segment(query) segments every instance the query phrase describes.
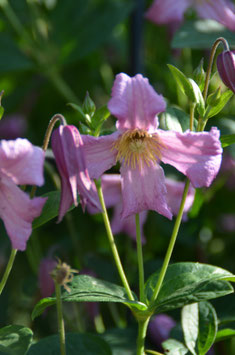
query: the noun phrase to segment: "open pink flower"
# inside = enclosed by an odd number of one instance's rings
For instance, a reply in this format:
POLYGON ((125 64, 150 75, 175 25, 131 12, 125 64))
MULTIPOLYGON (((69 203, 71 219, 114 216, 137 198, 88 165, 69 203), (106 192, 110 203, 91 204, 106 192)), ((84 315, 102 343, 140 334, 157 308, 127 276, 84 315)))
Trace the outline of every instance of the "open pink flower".
MULTIPOLYGON (((111 227, 114 235, 123 232, 130 236, 135 242, 136 239, 136 233, 135 216, 131 215, 131 216, 125 218, 121 218, 122 206, 122 196, 121 189, 122 179, 120 174, 104 174, 101 178, 101 182, 105 203, 107 208, 114 207, 113 216, 111 222, 111 227)), ((167 196, 166 194, 167 203, 173 215, 177 215, 179 210, 185 184, 183 182, 179 182, 169 178, 166 178, 167 196)), ((186 215, 192 205, 194 200, 195 191, 194 188, 190 186, 188 194, 185 202, 184 213, 184 221, 187 217, 186 215)), ((147 211, 142 211, 140 214, 140 222, 142 242, 145 243, 146 239, 143 232, 143 227, 145 222, 147 218, 147 211)), ((93 207, 88 204, 87 206, 89 213, 95 214, 100 211, 93 207)))
POLYGON ((155 23, 160 24, 167 24, 178 23, 182 22, 185 11, 190 7, 194 8, 200 18, 207 19, 212 19, 220 23, 231 30, 235 32, 235 7, 233 3, 229 0, 177 0, 179 1, 171 0, 155 0, 151 6, 146 13, 146 18, 155 23))
POLYGON ((67 125, 60 125, 53 133, 51 143, 57 166, 61 179, 61 197, 59 211, 59 217, 58 222, 60 222, 67 211, 71 206, 73 202, 76 207, 78 204, 77 195, 79 194, 83 208, 85 207, 87 200, 91 204, 100 209, 100 206, 95 188, 90 179, 86 165, 83 149, 83 142, 80 134, 78 130, 75 126, 67 125))
POLYGON ((28 195, 19 188, 18 189, 17 184, 23 185, 27 184, 40 186, 44 183, 43 174, 44 153, 41 148, 33 146, 28 140, 19 138, 14 141, 9 140, 9 141, 2 140, 0 146, 0 216, 4 223, 8 235, 14 249, 25 250, 27 241, 32 231, 32 221, 41 214, 42 209, 46 199, 38 197, 30 199, 28 195))
POLYGON ((139 74, 132 78, 122 73, 116 77, 112 91, 112 97, 108 104, 109 111, 118 118, 116 126, 118 130, 110 135, 98 137, 83 136, 84 148, 87 160, 87 166, 91 178, 99 178, 103 172, 114 166, 118 160, 121 164, 122 188, 123 203, 122 218, 147 210, 154 210, 168 218, 172 218, 172 213, 168 207, 166 197, 167 192, 163 170, 160 165, 160 161, 173 166, 188 177, 194 187, 209 186, 217 174, 221 163, 222 148, 219 139, 219 131, 215 127, 209 132, 198 133, 187 131, 183 133, 158 129, 158 119, 156 115, 165 110, 166 105, 163 97, 157 94, 146 78, 139 74))

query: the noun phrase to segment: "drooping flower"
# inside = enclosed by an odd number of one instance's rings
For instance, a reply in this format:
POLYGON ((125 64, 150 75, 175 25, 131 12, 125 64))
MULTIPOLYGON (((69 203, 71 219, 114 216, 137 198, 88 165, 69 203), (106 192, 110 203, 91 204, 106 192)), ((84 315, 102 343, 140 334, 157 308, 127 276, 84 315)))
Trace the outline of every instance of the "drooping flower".
MULTIPOLYGON (((105 203, 107 208, 114 207, 113 216, 111 222, 111 226, 113 234, 117 234, 123 232, 130 236, 135 242, 136 236, 135 216, 131 215, 131 216, 125 218, 121 218, 122 208, 122 196, 121 189, 122 179, 120 174, 104 174, 101 178, 101 182, 105 203)), ((185 184, 183 182, 179 182, 169 178, 166 178, 166 185, 167 193, 166 197, 168 206, 173 215, 177 215, 179 210, 185 184)), ((186 215, 192 205, 194 200, 195 191, 191 185, 185 202, 184 213, 184 220, 187 218, 186 215)), ((146 240, 143 231, 143 226, 146 221, 147 217, 147 211, 141 211, 140 216, 141 237, 143 244, 146 240)), ((100 211, 87 204, 88 212, 94 214, 100 211)))
POLYGON ((28 195, 20 189, 17 185, 23 185, 27 184, 40 186, 44 183, 43 174, 44 153, 41 148, 33 146, 27 139, 21 139, 19 138, 14 141, 10 140, 8 141, 2 140, 0 144, 0 216, 4 223, 8 235, 14 249, 25 250, 27 241, 32 231, 32 220, 40 215, 46 199, 44 198, 38 197, 30 199, 28 195))
POLYGON ((100 205, 98 201, 98 197, 95 189, 90 179, 86 165, 83 149, 83 142, 80 134, 78 130, 75 126, 67 125, 61 125, 53 132, 51 142, 52 148, 60 175, 61 181, 61 196, 58 222, 60 222, 67 211, 71 206, 73 202, 76 207, 78 204, 77 195, 79 194, 83 208, 85 207, 87 200, 92 205, 100 209, 100 205))
POLYGON ((116 124, 117 131, 112 134, 99 137, 83 136, 84 146, 89 173, 92 178, 99 178, 103 172, 114 166, 118 160, 121 164, 122 188, 123 203, 122 218, 147 210, 154 210, 168 218, 172 218, 172 213, 168 207, 166 197, 167 193, 163 168, 159 165, 160 161, 173 166, 188 177, 194 187, 209 186, 217 174, 221 163, 222 148, 219 139, 219 131, 215 126, 208 132, 197 133, 188 131, 183 133, 158 129, 158 119, 156 115, 165 110, 166 105, 163 97, 157 94, 146 78, 139 74, 132 78, 123 73, 116 76, 112 92, 112 97, 108 104, 109 110, 118 120, 116 124))
POLYGON ((217 60, 217 68, 221 79, 226 86, 235 93, 235 51, 231 51, 227 50, 228 51, 224 51, 218 55, 217 60))
POLYGON ((157 24, 163 24, 182 23, 185 11, 190 7, 195 9, 199 17, 205 19, 211 19, 216 21, 233 31, 235 31, 235 7, 233 3, 229 0, 180 0, 176 1, 172 0, 155 0, 151 6, 146 13, 146 18, 153 22, 157 24))

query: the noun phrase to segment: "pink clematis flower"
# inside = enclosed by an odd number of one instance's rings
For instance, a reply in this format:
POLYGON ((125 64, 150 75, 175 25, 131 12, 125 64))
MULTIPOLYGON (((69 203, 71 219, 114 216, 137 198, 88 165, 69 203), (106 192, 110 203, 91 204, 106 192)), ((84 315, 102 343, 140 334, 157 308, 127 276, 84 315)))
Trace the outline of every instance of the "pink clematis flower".
POLYGON ((169 24, 176 23, 180 24, 183 20, 184 14, 186 10, 190 7, 195 9, 199 17, 205 19, 212 19, 220 23, 231 30, 235 32, 235 7, 233 3, 229 0, 180 0, 176 1, 172 0, 155 0, 151 6, 146 13, 146 18, 153 22, 157 24, 169 24))
POLYGON ((78 130, 75 126, 67 125, 61 125, 53 132, 51 142, 52 148, 61 179, 61 196, 58 222, 60 222, 67 211, 71 206, 73 202, 76 207, 78 204, 77 195, 79 194, 84 209, 87 201, 99 209, 100 207, 96 190, 90 179, 86 165, 83 149, 83 142, 80 134, 78 130))
POLYGON ((83 136, 84 146, 90 178, 98 178, 118 161, 121 163, 122 189, 123 203, 122 218, 147 210, 154 210, 168 218, 172 218, 172 213, 167 204, 166 196, 167 192, 163 170, 160 165, 160 161, 173 166, 188 177, 194 187, 209 186, 217 174, 221 163, 222 148, 219 139, 219 131, 215 127, 209 132, 198 133, 187 131, 183 133, 158 129, 158 119, 156 115, 165 110, 166 105, 163 97, 157 94, 146 78, 139 74, 132 78, 122 73, 116 77, 112 91, 112 97, 108 104, 109 111, 118 118, 116 126, 118 130, 110 135, 98 137, 83 136))
POLYGON ((32 220, 40 215, 46 199, 38 197, 30 199, 28 195, 19 188, 18 189, 17 184, 25 185, 25 184, 41 186, 44 183, 43 174, 44 152, 41 148, 33 146, 28 140, 19 138, 14 141, 10 140, 8 141, 2 140, 0 146, 0 216, 4 223, 8 235, 14 249, 25 250, 27 241, 32 231, 32 220))
MULTIPOLYGON (((114 235, 123 232, 130 236, 135 242, 136 238, 136 232, 135 217, 132 215, 125 218, 121 218, 122 206, 122 196, 121 189, 122 179, 120 174, 104 174, 101 178, 102 187, 105 203, 107 208, 114 207, 113 216, 111 222, 111 227, 114 235)), ((185 183, 176 181, 167 177, 166 179, 167 196, 166 194, 167 203, 173 215, 177 215, 179 210, 185 183)), ((187 213, 191 207, 194 201, 195 191, 191 185, 186 199, 184 210, 184 215, 183 219, 186 220, 187 218, 187 213)), ((146 221, 147 217, 147 211, 142 211, 140 214, 140 222, 142 243, 146 243, 146 239, 143 232, 143 226, 146 221)), ((87 206, 88 212, 92 214, 99 213, 99 210, 93 207, 88 204, 87 206)))

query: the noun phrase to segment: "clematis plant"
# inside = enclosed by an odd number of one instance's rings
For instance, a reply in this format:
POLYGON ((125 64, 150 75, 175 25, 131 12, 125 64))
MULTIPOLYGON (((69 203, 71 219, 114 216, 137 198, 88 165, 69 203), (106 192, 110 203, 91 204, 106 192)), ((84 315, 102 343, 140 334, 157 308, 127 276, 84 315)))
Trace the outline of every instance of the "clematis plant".
POLYGON ((193 8, 197 13, 200 18, 205 19, 212 19, 220 23, 232 31, 235 31, 235 7, 233 3, 229 0, 180 0, 176 1, 172 0, 155 0, 151 6, 147 11, 145 16, 149 20, 157 24, 170 24, 174 23, 179 25, 183 20, 184 14, 188 8, 193 8))

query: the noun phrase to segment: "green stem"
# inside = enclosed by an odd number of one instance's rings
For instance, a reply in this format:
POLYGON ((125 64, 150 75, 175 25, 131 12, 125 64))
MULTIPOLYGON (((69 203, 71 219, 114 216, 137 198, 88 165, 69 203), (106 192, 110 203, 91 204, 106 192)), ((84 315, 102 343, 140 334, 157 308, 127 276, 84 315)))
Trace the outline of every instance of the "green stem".
POLYGON ((12 249, 8 263, 2 279, 0 283, 0 296, 2 292, 8 279, 10 273, 14 262, 17 251, 16 249, 12 249))
POLYGON ((150 318, 149 316, 148 318, 144 320, 140 320, 138 323, 138 330, 137 347, 137 355, 143 355, 145 354, 144 350, 145 346, 145 339, 148 325, 150 318))
POLYGON ((224 46, 225 50, 229 50, 229 46, 228 43, 225 38, 221 37, 217 38, 212 47, 210 56, 209 61, 208 67, 205 80, 205 84, 203 94, 204 101, 206 101, 206 99, 208 91, 209 84, 211 73, 213 62, 216 50, 219 44, 222 42, 224 46))
POLYGON ((102 209, 103 210, 102 215, 104 222, 109 242, 118 272, 129 299, 134 300, 132 293, 130 288, 123 268, 118 252, 112 232, 107 211, 104 200, 101 184, 100 182, 95 180, 97 191, 102 209))
POLYGON ((181 222, 184 210, 184 207, 187 195, 189 189, 190 183, 189 179, 187 179, 185 185, 181 202, 178 214, 175 222, 170 241, 166 254, 163 264, 162 268, 159 275, 158 281, 155 288, 152 296, 151 303, 153 303, 157 298, 160 290, 167 270, 173 250, 176 240, 181 222))
POLYGON ((138 264, 139 274, 139 282, 140 300, 142 302, 144 302, 145 297, 144 296, 144 273, 143 258, 142 247, 141 236, 140 223, 139 214, 136 214, 135 218, 136 226, 136 233, 137 251, 138 264))
POLYGON ((194 113, 196 104, 195 103, 191 103, 190 106, 190 130, 193 131, 194 121, 194 113))
POLYGON ((61 291, 61 287, 55 280, 55 289, 56 297, 57 311, 58 325, 58 329, 60 340, 60 349, 61 355, 66 355, 65 338, 65 333, 63 315, 62 308, 61 291))

